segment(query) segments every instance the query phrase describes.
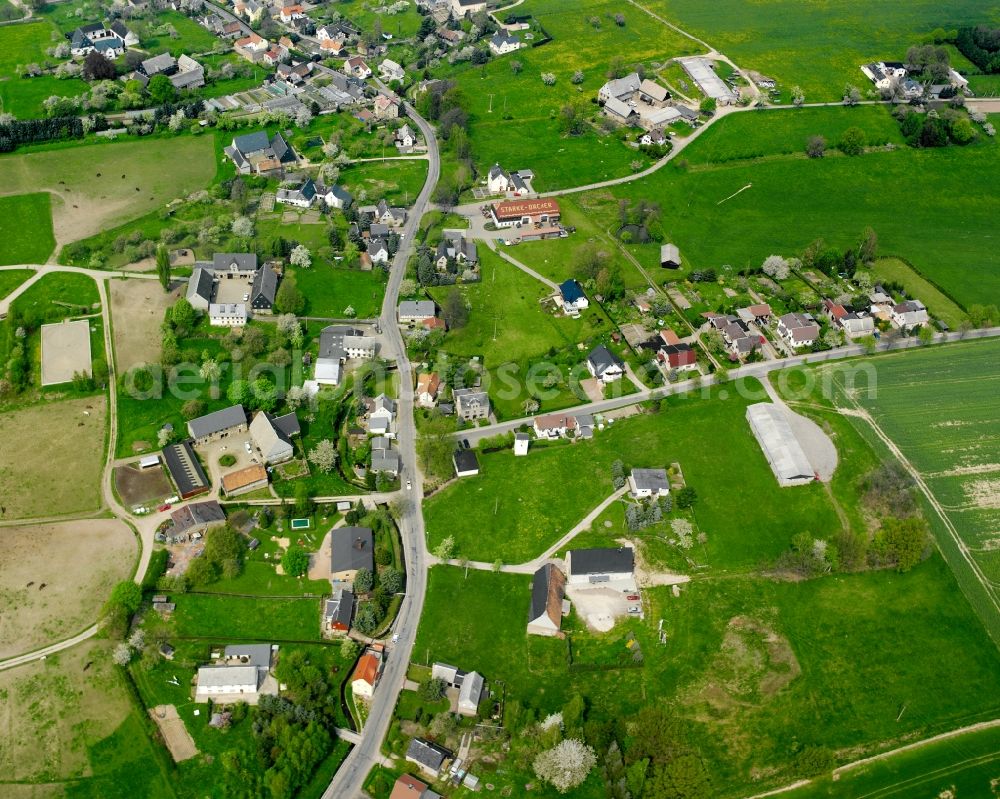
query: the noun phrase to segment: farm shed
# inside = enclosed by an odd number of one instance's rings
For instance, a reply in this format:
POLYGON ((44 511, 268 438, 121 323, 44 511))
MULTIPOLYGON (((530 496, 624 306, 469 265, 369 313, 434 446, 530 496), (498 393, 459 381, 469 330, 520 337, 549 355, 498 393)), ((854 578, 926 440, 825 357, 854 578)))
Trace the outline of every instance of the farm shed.
POLYGON ((780 485, 784 487, 808 483, 814 479, 814 470, 803 448, 795 434, 783 409, 772 403, 758 403, 747 407, 746 417, 755 436, 780 485))

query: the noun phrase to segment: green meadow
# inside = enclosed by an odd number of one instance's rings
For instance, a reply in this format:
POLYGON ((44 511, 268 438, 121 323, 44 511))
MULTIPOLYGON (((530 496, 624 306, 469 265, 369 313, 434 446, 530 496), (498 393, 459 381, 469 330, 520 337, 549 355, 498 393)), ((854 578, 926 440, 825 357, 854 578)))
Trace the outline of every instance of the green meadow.
POLYGON ((0 264, 44 264, 56 246, 52 228, 51 195, 46 192, 8 196, 0 196, 0 264))
MULTIPOLYGON (((1000 257, 989 234, 1000 214, 1000 198, 992 187, 1000 156, 997 142, 983 137, 971 146, 920 150, 902 146, 890 151, 878 149, 854 158, 836 155, 810 160, 802 152, 806 130, 834 141, 845 120, 852 118, 877 141, 888 135, 886 111, 856 108, 835 111, 831 117, 805 109, 738 113, 723 119, 687 148, 682 156, 642 181, 576 195, 576 202, 605 228, 617 222, 619 199, 656 201, 661 207, 664 236, 678 244, 690 268, 758 265, 770 254, 796 255, 817 238, 838 249, 855 245, 868 225, 878 233, 880 254, 904 257, 923 276, 964 306, 1000 300, 1000 257)), ((651 245, 637 255, 644 264, 654 260, 659 249, 651 245)))
POLYGON ((945 29, 1000 22, 1000 5, 993 0, 960 0, 944 5, 933 0, 915 0, 905 3, 883 0, 861 3, 850 0, 769 0, 753 3, 729 0, 709 4, 698 0, 643 0, 642 5, 699 37, 744 68, 760 72, 779 81, 784 91, 797 84, 803 88, 807 102, 840 100, 846 83, 858 85, 864 92, 871 86, 858 67, 866 62, 882 60, 903 60, 908 46, 921 43, 924 36, 940 26, 945 29))

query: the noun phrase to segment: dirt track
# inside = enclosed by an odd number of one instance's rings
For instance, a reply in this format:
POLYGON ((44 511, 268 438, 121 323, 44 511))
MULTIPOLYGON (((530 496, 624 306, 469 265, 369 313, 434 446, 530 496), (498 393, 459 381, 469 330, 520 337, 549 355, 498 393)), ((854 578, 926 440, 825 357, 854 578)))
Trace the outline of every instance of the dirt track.
POLYGON ((198 750, 183 721, 179 716, 175 706, 171 705, 161 705, 150 709, 149 713, 159 728, 174 761, 179 762, 192 758, 198 754, 198 750))

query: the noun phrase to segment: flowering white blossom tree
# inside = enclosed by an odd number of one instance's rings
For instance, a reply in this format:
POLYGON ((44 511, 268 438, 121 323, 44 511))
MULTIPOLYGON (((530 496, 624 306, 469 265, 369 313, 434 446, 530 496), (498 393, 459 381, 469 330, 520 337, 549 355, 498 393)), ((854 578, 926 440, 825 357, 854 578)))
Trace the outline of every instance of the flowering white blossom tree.
POLYGON ((564 794, 583 783, 596 763, 596 756, 593 749, 577 739, 566 739, 552 748, 538 755, 534 762, 534 771, 539 778, 548 782, 559 792, 564 794))
POLYGON ((303 245, 299 244, 290 252, 290 264, 306 269, 311 267, 311 254, 308 248, 303 245))
POLYGON ((789 265, 785 258, 779 255, 770 255, 764 261, 762 265, 762 269, 765 274, 777 280, 784 280, 789 276, 790 272, 789 265))

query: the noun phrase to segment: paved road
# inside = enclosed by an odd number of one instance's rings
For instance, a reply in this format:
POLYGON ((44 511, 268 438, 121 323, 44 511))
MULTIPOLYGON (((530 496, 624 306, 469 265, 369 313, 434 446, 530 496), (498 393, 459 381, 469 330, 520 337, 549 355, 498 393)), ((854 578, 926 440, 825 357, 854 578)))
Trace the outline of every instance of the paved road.
POLYGON ((402 689, 426 592, 427 558, 422 510, 422 479, 416 455, 416 430, 413 412, 412 374, 403 339, 396 322, 396 307, 407 261, 414 249, 419 221, 428 207, 431 194, 439 179, 440 161, 435 132, 408 102, 403 104, 406 112, 421 131, 428 145, 429 167, 427 179, 409 215, 404 231, 403 243, 394 260, 382 310, 381 323, 386 344, 385 355, 396 360, 400 381, 397 441, 403 463, 402 482, 412 482, 412 489, 404 492, 406 506, 399 520, 407 571, 406 593, 394 628, 399 636, 398 642, 390 646, 383 674, 371 705, 368 719, 361 736, 323 794, 324 799, 353 799, 361 795, 364 780, 373 765, 381 760, 380 747, 388 729, 399 693, 402 689))
MULTIPOLYGON (((561 411, 570 414, 584 413, 588 414, 603 413, 638 403, 649 399, 688 392, 697 388, 717 382, 713 374, 619 397, 581 404, 561 411)), ((744 365, 729 371, 730 381, 745 377, 763 378, 771 372, 800 365, 825 362, 860 356, 866 354, 865 348, 857 343, 822 352, 790 357, 779 360, 744 365)), ((482 439, 513 431, 525 425, 532 426, 535 416, 527 416, 473 429, 460 430, 453 435, 469 441, 470 445, 474 445, 482 439)), ((949 343, 965 340, 1000 337, 1000 326, 969 331, 937 334, 934 343, 949 343)), ((924 346, 915 338, 906 338, 880 344, 877 352, 896 351, 924 346)))

